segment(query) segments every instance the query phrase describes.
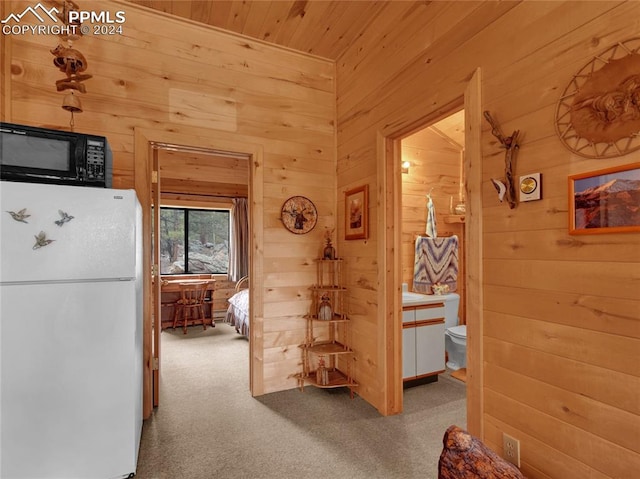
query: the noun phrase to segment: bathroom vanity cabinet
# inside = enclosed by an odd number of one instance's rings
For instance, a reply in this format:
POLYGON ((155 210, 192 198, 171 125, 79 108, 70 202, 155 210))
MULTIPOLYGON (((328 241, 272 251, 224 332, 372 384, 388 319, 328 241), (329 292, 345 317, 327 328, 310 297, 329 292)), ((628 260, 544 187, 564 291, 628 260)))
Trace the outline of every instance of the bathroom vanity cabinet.
POLYGON ((443 302, 434 303, 411 306, 403 306, 403 380, 408 381, 436 375, 445 371, 445 306, 443 302))
POLYGON ((311 287, 312 300, 310 310, 305 319, 307 323, 305 343, 300 346, 302 350, 302 372, 296 375, 300 389, 304 390, 305 384, 321 388, 349 387, 351 398, 357 385, 352 376, 354 354, 350 347, 351 339, 350 321, 347 315, 346 296, 347 289, 343 285, 342 273, 343 259, 317 259, 317 283, 311 287))

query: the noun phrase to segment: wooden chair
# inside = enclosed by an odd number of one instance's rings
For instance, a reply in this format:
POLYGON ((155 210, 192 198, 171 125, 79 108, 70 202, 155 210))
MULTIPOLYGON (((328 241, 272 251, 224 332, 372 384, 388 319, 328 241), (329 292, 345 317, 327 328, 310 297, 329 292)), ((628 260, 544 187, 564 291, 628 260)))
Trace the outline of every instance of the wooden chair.
POLYGON ((207 291, 207 281, 198 282, 180 283, 179 286, 181 295, 180 299, 176 301, 174 315, 173 330, 181 317, 183 321, 183 333, 187 334, 187 327, 189 320, 194 320, 200 318, 202 321, 204 330, 206 330, 206 326, 204 310, 204 302, 207 291))
POLYGON ((205 296, 204 303, 207 307, 210 313, 211 322, 211 326, 215 328, 214 307, 214 297, 216 286, 216 280, 214 279, 214 275, 210 275, 210 279, 207 280, 208 286, 208 291, 205 296))

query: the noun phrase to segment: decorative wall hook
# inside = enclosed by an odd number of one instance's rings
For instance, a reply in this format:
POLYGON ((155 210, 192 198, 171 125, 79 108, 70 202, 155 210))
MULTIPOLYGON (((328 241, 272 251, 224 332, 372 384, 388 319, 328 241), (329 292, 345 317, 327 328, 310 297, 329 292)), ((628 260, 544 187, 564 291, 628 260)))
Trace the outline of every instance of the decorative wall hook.
POLYGON ((518 142, 519 130, 515 130, 510 137, 505 137, 502 133, 498 125, 491 116, 488 110, 483 112, 486 119, 492 127, 491 133, 497 138, 501 145, 506 150, 505 155, 505 176, 504 180, 500 179, 492 179, 492 183, 498 192, 500 201, 502 201, 505 196, 511 210, 516 207, 516 197, 513 173, 513 165, 515 161, 515 152, 519 147, 518 142))

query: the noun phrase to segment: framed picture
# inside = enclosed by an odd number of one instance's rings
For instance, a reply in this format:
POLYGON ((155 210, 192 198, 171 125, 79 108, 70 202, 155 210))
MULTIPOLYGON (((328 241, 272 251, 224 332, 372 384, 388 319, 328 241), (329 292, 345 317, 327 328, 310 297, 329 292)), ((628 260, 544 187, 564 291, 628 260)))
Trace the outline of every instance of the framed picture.
POLYGON ((640 231, 640 163, 632 164, 609 168, 587 173, 576 174, 569 177, 569 234, 588 234, 634 232, 640 231))
POLYGON ((364 239, 368 238, 368 184, 352 189, 345 192, 345 240, 364 239))

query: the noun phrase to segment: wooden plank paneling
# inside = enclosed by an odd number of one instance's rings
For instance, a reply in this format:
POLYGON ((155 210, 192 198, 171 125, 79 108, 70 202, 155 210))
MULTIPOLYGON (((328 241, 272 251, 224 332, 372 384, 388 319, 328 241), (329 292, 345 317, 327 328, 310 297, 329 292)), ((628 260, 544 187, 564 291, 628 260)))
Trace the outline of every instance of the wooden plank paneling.
POLYGON ((536 299, 534 308, 528 301, 530 292, 526 289, 513 285, 504 286, 486 285, 485 290, 485 304, 487 309, 493 311, 500 311, 512 315, 542 320, 552 320, 556 323, 628 337, 640 338, 640 321, 637 314, 640 309, 640 299, 623 299, 606 296, 567 292, 554 289, 550 290, 536 290, 536 299))
MULTIPOLYGON (((4 80, 11 77, 12 40, 12 36, 3 34, 0 38, 0 61, 3 80, 0 84, 0 120, 7 121, 11 119, 12 92, 11 89, 12 82, 4 80)), ((6 19, 10 12, 10 6, 5 2, 0 3, 0 18, 6 19)))
MULTIPOLYGON (((265 368, 264 341, 269 340, 269 347, 298 351, 299 337, 283 335, 268 336, 270 320, 283 316, 304 316, 305 300, 293 301, 288 296, 299 284, 310 285, 315 279, 315 271, 303 269, 299 276, 280 277, 278 264, 285 258, 303 261, 318 255, 323 243, 324 226, 333 226, 335 219, 335 68, 332 62, 273 47, 266 44, 153 13, 129 3, 92 1, 93 10, 123 9, 126 13, 123 35, 110 36, 86 35, 74 44, 88 59, 88 70, 94 77, 87 81, 87 92, 81 99, 85 112, 76 116, 76 130, 106 135, 111 141, 114 154, 115 186, 132 188, 138 168, 134 163, 134 129, 144 128, 188 135, 206 135, 210 144, 216 138, 247 144, 250 150, 262 148, 264 164, 258 165, 264 177, 250 192, 246 191, 248 168, 236 178, 233 163, 219 169, 202 163, 191 155, 173 155, 162 162, 163 187, 176 193, 248 195, 254 199, 254 208, 265 213, 250 219, 257 250, 254 256, 266 264, 252 264, 254 325, 252 388, 254 394, 297 386, 295 380, 288 378, 293 363, 287 358, 280 364, 275 359, 265 368), (285 232, 279 222, 267 227, 287 196, 306 193, 318 206, 322 224, 303 238, 285 232), (269 308, 262 309, 265 291, 281 287, 270 284, 274 277, 283 288, 281 295, 269 296, 269 308)), ((62 95, 55 91, 54 83, 61 74, 51 63, 50 50, 59 38, 40 35, 16 37, 10 64, 16 72, 10 77, 12 120, 21 123, 68 129, 69 115, 60 108, 62 95)), ((170 9, 180 15, 194 15, 200 19, 216 17, 220 8, 192 8, 188 2, 154 3, 154 7, 170 9)), ((236 21, 248 28, 261 28, 259 18, 228 8, 227 17, 239 14, 236 21)), ((11 11, 21 11, 29 2, 11 2, 11 11)), ((266 12, 269 7, 265 4, 256 7, 266 12)))
POLYGON ((486 271, 485 276, 485 282, 490 285, 513 286, 546 291, 552 290, 624 299, 638 299, 638 280, 640 276, 640 269, 637 262, 628 263, 597 261, 557 261, 535 260, 485 260, 486 271), (598 282, 594 280, 597 276, 598 282))
POLYGON ((570 359, 583 361, 587 363, 626 373, 631 375, 640 376, 640 361, 631 361, 639 355, 640 347, 640 339, 603 333, 559 324, 551 321, 541 321, 494 312, 486 311, 484 328, 486 336, 517 344, 570 359))
MULTIPOLYGON (((633 453, 627 449, 563 421, 559 421, 551 416, 543 413, 537 409, 518 402, 509 397, 485 388, 487 414, 512 426, 517 430, 526 431, 532 436, 570 457, 578 463, 582 463, 610 477, 622 477, 631 479, 640 465, 640 455, 633 453)), ((521 443, 521 459, 524 463, 529 461, 526 454, 527 444, 521 443)), ((572 479, 582 477, 574 474, 565 477, 572 479)))
POLYGON ((518 434, 522 444, 526 444, 527 454, 525 458, 521 457, 521 471, 528 477, 535 477, 541 479, 554 479, 558 477, 569 478, 605 479, 611 477, 585 464, 569 460, 569 456, 542 441, 514 429, 508 424, 493 417, 488 417, 485 428, 486 432, 485 441, 495 451, 502 452, 502 431, 512 434, 518 434))
MULTIPOLYGON (((372 21, 380 15, 397 19, 400 13, 416 15, 416 9, 412 2, 379 2, 375 3, 335 1, 279 0, 274 2, 258 1, 250 1, 234 2, 225 0, 205 2, 198 0, 161 1, 134 0, 130 2, 184 18, 193 20, 293 49, 310 53, 335 60, 366 31, 372 21)), ((433 7, 427 8, 426 4, 420 4, 423 10, 433 11, 433 7)))
POLYGON ((640 416, 633 413, 622 410, 617 407, 603 404, 596 400, 568 391, 562 387, 553 386, 541 381, 513 372, 506 368, 489 363, 485 371, 485 387, 521 403, 536 408, 542 413, 558 419, 618 445, 636 452, 640 452, 640 416))
POLYGON ((510 370, 527 377, 532 378, 547 384, 562 388, 579 396, 586 397, 631 413, 637 416, 640 412, 640 378, 632 375, 585 362, 581 358, 571 359, 549 352, 538 350, 525 345, 520 345, 513 342, 506 342, 500 339, 489 337, 485 337, 485 361, 489 364, 499 366, 509 365, 510 370))
MULTIPOLYGON (((82 97, 85 112, 76 116, 78 130, 108 135, 115 153, 115 185, 129 188, 141 173, 134 163, 134 128, 159 128, 182 134, 201 128, 223 138, 260 146, 262 180, 252 188, 263 214, 252 219, 259 263, 252 264, 252 277, 261 281, 252 298, 254 340, 252 390, 258 394, 296 386, 289 376, 297 367, 298 318, 306 306, 305 287, 316 277, 308 262, 319 254, 324 226, 336 227, 338 253, 346 258, 359 394, 382 412, 400 412, 400 396, 391 390, 395 373, 387 368, 399 350, 392 331, 398 297, 393 244, 410 234, 386 229, 400 193, 384 189, 398 173, 378 159, 393 155, 385 135, 404 134, 427 119, 440 118, 457 106, 479 64, 484 77, 473 84, 483 103, 474 105, 473 116, 490 109, 506 132, 520 128, 523 138, 516 162, 516 175, 538 171, 543 174, 543 199, 510 209, 499 202, 489 179, 503 175, 503 155, 486 123, 465 133, 476 140, 477 149, 467 156, 467 236, 471 264, 467 283, 485 291, 470 298, 468 312, 487 321, 469 324, 469 428, 500 451, 502 431, 520 439, 524 473, 532 479, 632 477, 640 465, 631 426, 637 424, 638 400, 639 248, 638 234, 574 237, 567 235, 567 175, 640 160, 640 152, 609 160, 585 160, 568 153, 555 136, 553 117, 558 96, 575 71, 608 46, 637 34, 638 2, 410 2, 348 3, 344 11, 323 2, 288 1, 275 4, 216 2, 210 8, 198 3, 139 1, 145 5, 221 26, 337 60, 332 63, 241 37, 154 15, 122 2, 95 2, 95 9, 127 6, 126 34, 115 37, 84 36, 76 45, 89 59, 88 93, 82 97), (283 200, 295 194, 307 194, 318 205, 320 224, 305 238, 286 237, 278 218, 283 200), (370 187, 371 232, 367 240, 344 241, 344 190, 364 184, 370 187), (619 426, 620 437, 614 437, 603 411, 619 426), (340 19, 314 20, 316 13, 340 19)), ((4 97, 12 100, 1 109, 7 120, 68 129, 68 115, 60 109, 61 95, 52 90, 59 73, 52 65, 49 50, 58 40, 44 36, 11 37, 11 65, 3 61, 4 97)), ((29 2, 11 2, 10 10, 22 10, 29 2)), ((412 214, 420 210, 418 202, 408 206, 412 214)), ((443 189, 455 186, 444 180, 443 189)))
MULTIPOLYGON (((634 19, 640 14, 640 4, 633 2, 568 2, 483 2, 466 6, 466 11, 438 30, 433 23, 423 22, 423 31, 413 30, 409 21, 393 33, 410 56, 394 55, 388 37, 364 36, 337 61, 338 111, 338 190, 352 184, 388 185, 389 168, 378 168, 374 181, 370 177, 371 166, 382 156, 375 135, 402 133, 432 117, 441 117, 461 95, 478 65, 482 65, 482 104, 476 105, 475 115, 489 109, 507 134, 517 128, 524 134, 516 161, 516 175, 541 171, 543 178, 543 200, 518 205, 513 211, 499 201, 489 178, 504 176, 504 154, 484 120, 466 134, 477 139, 477 151, 464 159, 473 178, 467 178, 467 235, 472 265, 466 282, 484 287, 484 294, 473 296, 466 316, 484 317, 483 323, 468 323, 468 427, 500 452, 503 431, 521 440, 522 470, 530 478, 633 477, 639 460, 637 445, 640 308, 640 239, 632 234, 587 236, 578 241, 567 233, 567 175, 602 168, 602 161, 615 165, 638 161, 638 152, 611 160, 583 160, 566 151, 557 138, 552 124, 558 95, 576 71, 608 46, 638 34, 634 19), (617 437, 606 416, 612 417, 621 437, 617 437)), ((387 313, 395 295, 391 284, 380 281, 372 286, 388 288, 375 296, 386 304, 358 301, 357 329, 363 357, 372 358, 372 365, 361 370, 366 381, 385 378, 374 366, 379 356, 364 348, 385 347, 376 335, 383 329, 360 318, 368 314, 381 323, 390 321, 387 313)), ((362 250, 352 249, 357 278, 367 273, 358 261, 375 241, 393 241, 391 233, 369 240, 362 250)), ((408 250, 390 253, 387 245, 373 244, 385 278, 390 278, 387 254, 408 254, 408 250)), ((371 403, 384 410, 385 394, 366 389, 362 392, 371 403)), ((385 207, 393 207, 393 191, 377 191, 386 198, 385 207)), ((407 215, 420 212, 420 201, 408 203, 407 215)), ((380 219, 389 215, 389 211, 376 211, 380 219)), ((413 231, 401 232, 400 238, 409 238, 413 231)), ((414 230, 418 220, 409 222, 408 229, 414 230)), ((441 4, 442 16, 449 11, 441 4)))

